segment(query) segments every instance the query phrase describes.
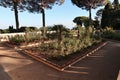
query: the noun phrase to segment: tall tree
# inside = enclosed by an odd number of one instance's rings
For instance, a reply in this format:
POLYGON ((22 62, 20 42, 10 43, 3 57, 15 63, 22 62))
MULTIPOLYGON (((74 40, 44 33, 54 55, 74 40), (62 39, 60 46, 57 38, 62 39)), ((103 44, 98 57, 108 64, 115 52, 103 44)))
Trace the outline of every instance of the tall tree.
MULTIPOLYGON (((80 16, 75 18, 74 18, 73 22, 76 23, 77 27, 76 25, 77 29, 77 32, 78 30, 77 34, 78 40, 80 37, 80 29, 83 29, 81 27, 83 26, 87 28, 88 28, 89 24, 89 18, 85 16, 80 16)), ((93 21, 92 19, 92 23, 93 25, 93 21)))
POLYGON ((112 13, 113 15, 112 11, 113 13, 112 4, 110 3, 111 2, 107 3, 102 13, 101 26, 103 28, 110 26, 111 26, 112 20, 113 20, 113 16, 112 13))
MULTIPOLYGON (((89 25, 89 18, 85 16, 78 16, 80 17, 75 17, 73 21, 75 23, 77 24, 75 25, 79 25, 82 26, 84 24, 85 27, 88 27, 89 25)), ((93 21, 93 20, 92 19, 92 21, 93 21)))
POLYGON ((0 0, 0 6, 2 6, 6 8, 11 8, 11 10, 14 10, 15 20, 16 24, 16 28, 18 31, 19 27, 19 21, 18 14, 18 10, 23 11, 25 7, 26 3, 25 0, 0 0))
POLYGON ((43 26, 42 24, 43 28, 43 35, 45 38, 45 8, 50 9, 51 9, 54 4, 58 4, 59 5, 63 3, 65 1, 63 0, 28 0, 27 3, 28 3, 28 7, 27 8, 29 12, 36 13, 34 12, 38 13, 42 13, 42 20, 43 26))
POLYGON ((88 11, 89 11, 89 24, 91 27, 91 18, 92 20, 91 15, 91 9, 95 9, 99 6, 101 6, 105 3, 106 3, 107 0, 71 0, 73 4, 74 4, 80 8, 84 9, 88 11))

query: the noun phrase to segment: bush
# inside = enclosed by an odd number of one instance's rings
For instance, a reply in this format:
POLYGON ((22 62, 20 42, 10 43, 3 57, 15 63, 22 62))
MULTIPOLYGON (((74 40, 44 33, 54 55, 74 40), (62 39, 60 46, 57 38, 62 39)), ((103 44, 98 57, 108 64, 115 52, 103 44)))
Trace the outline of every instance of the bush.
POLYGON ((16 35, 13 37, 9 37, 9 41, 16 44, 19 44, 26 41, 25 38, 25 36, 21 35, 16 35))
POLYGON ((117 32, 111 28, 107 28, 103 30, 103 32, 102 37, 105 38, 109 39, 120 40, 120 33, 118 32, 117 32))
POLYGON ((26 28, 26 31, 24 36, 22 35, 16 35, 12 37, 9 37, 10 42, 13 42, 17 44, 20 43, 18 44, 25 42, 30 43, 28 42, 33 42, 38 41, 42 39, 41 33, 36 31, 30 32, 29 28, 26 28))
POLYGON ((9 29, 3 29, 5 30, 1 30, 1 33, 10 33, 9 29))
POLYGON ((79 39, 76 37, 71 37, 73 38, 69 37, 64 37, 62 41, 62 43, 63 44, 59 45, 59 40, 54 41, 56 42, 47 43, 43 43, 40 45, 40 49, 42 49, 42 51, 45 51, 49 57, 53 57, 57 59, 58 58, 62 58, 77 52, 81 50, 82 49, 86 48, 98 42, 99 41, 101 40, 96 39, 98 40, 95 39, 91 36, 92 34, 91 28, 87 28, 89 29, 87 30, 83 29, 85 30, 79 29, 82 30, 79 34, 80 34, 80 39, 79 39), (46 52, 47 51, 49 52, 46 52))
POLYGON ((35 27, 30 27, 22 26, 24 27, 19 27, 21 28, 17 31, 21 32, 25 32, 28 27, 29 29, 29 31, 37 31, 39 30, 35 27))

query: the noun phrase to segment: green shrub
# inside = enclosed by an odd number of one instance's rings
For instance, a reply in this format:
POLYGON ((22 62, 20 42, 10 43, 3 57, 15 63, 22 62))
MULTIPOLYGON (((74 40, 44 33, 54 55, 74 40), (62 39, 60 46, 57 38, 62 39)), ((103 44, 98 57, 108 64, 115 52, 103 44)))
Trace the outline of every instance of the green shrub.
POLYGON ((30 31, 30 28, 26 28, 25 35, 26 41, 28 42, 32 42, 37 41, 42 39, 42 38, 40 31, 38 34, 38 31, 30 31))
POLYGON ((19 44, 26 41, 25 38, 25 36, 21 35, 16 35, 13 37, 9 37, 9 41, 14 43, 19 44))
MULTIPOLYGON (((41 43, 41 45, 36 49, 39 50, 47 55, 47 56, 52 57, 57 59, 58 57, 59 59, 75 53, 81 50, 82 49, 87 48, 95 43, 98 43, 96 42, 100 40, 99 39, 95 40, 97 39, 94 39, 93 35, 92 37, 93 31, 91 27, 90 27, 86 29, 85 29, 81 27, 79 29, 79 35, 80 35, 78 39, 75 35, 74 37, 74 35, 78 34, 77 31, 75 31, 73 30, 67 33, 63 31, 62 33, 62 37, 60 34, 54 33, 48 34, 49 38, 54 40, 51 42, 49 42, 45 43, 47 42, 41 43), (58 40, 58 36, 59 37, 61 36, 62 39, 60 44, 60 40, 59 40, 60 38, 58 40)), ((39 40, 41 39, 41 35, 33 32, 31 33, 28 28, 26 31, 25 40, 29 41, 33 41, 37 39, 39 40)))
POLYGON ((103 30, 103 32, 102 37, 105 38, 109 39, 120 40, 120 33, 119 33, 114 30, 110 28, 107 28, 103 30))
POLYGON ((0 31, 2 32, 0 33, 9 33, 10 32, 9 29, 5 29, 0 31))
POLYGON ((12 42, 17 43, 15 44, 19 43, 28 42, 26 43, 38 41, 42 39, 42 37, 40 33, 33 31, 35 32, 30 32, 28 27, 27 29, 26 27, 26 31, 24 36, 22 35, 16 35, 12 37, 9 37, 9 41, 12 42))

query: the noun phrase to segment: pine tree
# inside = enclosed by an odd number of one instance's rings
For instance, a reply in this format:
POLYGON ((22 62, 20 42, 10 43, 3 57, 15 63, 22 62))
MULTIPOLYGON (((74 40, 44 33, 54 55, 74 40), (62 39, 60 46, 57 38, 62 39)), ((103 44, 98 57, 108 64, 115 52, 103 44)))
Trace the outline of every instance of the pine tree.
POLYGON ((19 27, 19 21, 18 14, 18 10, 23 11, 25 10, 25 6, 26 4, 25 0, 0 0, 0 6, 7 8, 11 8, 11 10, 13 10, 15 14, 15 16, 16 28, 18 31, 19 27))
POLYGON ((113 11, 112 8, 112 4, 110 3, 108 3, 105 7, 102 14, 101 24, 102 28, 108 27, 112 25, 112 22, 111 21, 113 17, 111 16, 113 16, 112 11, 113 11))
POLYGON ((27 5, 28 3, 27 9, 29 12, 34 13, 41 13, 42 15, 43 31, 42 34, 43 32, 43 37, 45 37, 45 8, 50 9, 51 9, 54 4, 59 4, 59 5, 63 3, 65 1, 63 0, 27 0, 27 5))
POLYGON ((78 7, 86 10, 89 11, 89 24, 91 27, 92 21, 91 23, 92 17, 91 11, 92 13, 92 11, 90 10, 95 9, 100 6, 101 6, 107 2, 107 0, 71 0, 73 4, 74 4, 78 7))

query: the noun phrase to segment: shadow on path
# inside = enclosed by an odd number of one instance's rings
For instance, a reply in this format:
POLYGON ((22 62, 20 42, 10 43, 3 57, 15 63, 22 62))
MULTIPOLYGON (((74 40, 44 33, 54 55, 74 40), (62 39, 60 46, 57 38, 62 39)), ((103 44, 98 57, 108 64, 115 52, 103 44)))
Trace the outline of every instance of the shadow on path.
POLYGON ((109 42, 109 44, 102 48, 102 49, 91 55, 82 60, 68 68, 67 70, 76 71, 80 72, 83 71, 89 73, 87 76, 81 77, 80 76, 80 80, 117 80, 118 73, 120 68, 120 43, 113 42, 109 42))
POLYGON ((14 65, 12 65, 11 61, 8 61, 8 59, 6 64, 4 61, 0 64, 3 64, 8 67, 10 68, 7 73, 3 70, 6 68, 1 67, 4 65, 1 65, 0 66, 0 80, 34 80, 116 80, 118 75, 118 72, 120 68, 120 43, 113 42, 109 42, 109 44, 104 47, 100 50, 93 54, 78 62, 67 69, 66 68, 66 72, 63 72, 57 71, 47 66, 40 62, 36 61, 29 57, 24 54, 16 52, 15 50, 15 53, 13 49, 12 52, 9 48, 8 50, 7 49, 6 47, 2 47, 2 45, 0 45, 0 46, 2 49, 7 51, 5 53, 7 54, 1 54, 1 56, 0 57, 4 59, 3 60, 5 60, 9 58, 11 59, 12 57, 12 62, 15 61, 14 65), (24 59, 20 59, 22 58, 26 58, 24 59), (9 50, 11 51, 10 53, 9 50), (19 56, 20 58, 18 58, 19 56), (15 66, 16 64, 16 68, 15 66), (17 58, 19 59, 16 59, 17 58), (12 79, 11 78, 12 76, 12 79))
POLYGON ((12 79, 7 72, 5 72, 3 67, 0 65, 0 80, 12 80, 12 79))
POLYGON ((17 57, 5 55, 0 55, 0 57, 5 57, 18 59, 24 59, 26 58, 17 57))

